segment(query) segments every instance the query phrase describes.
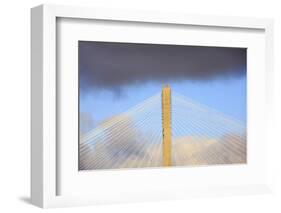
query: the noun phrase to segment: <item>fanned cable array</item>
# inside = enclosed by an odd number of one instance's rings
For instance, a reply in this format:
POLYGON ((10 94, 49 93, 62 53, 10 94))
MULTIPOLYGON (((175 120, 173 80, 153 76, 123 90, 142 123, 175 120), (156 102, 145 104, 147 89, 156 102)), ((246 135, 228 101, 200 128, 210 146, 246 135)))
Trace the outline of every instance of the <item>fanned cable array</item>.
POLYGON ((81 136, 80 143, 80 170, 101 169, 133 168, 148 167, 154 167, 161 166, 162 154, 161 156, 162 140, 161 113, 161 94, 159 93, 134 107, 126 112, 109 119, 103 122, 91 131, 81 136))
POLYGON ((225 115, 213 109, 196 102, 188 98, 174 92, 173 91, 172 100, 172 134, 173 132, 172 141, 172 158, 174 166, 198 165, 246 163, 246 127, 242 122, 238 120, 225 115))
MULTIPOLYGON (((121 114, 113 117, 104 121, 90 131, 80 136, 79 164, 80 170, 107 169, 132 168, 157 167, 163 166, 163 149, 162 145, 163 139, 162 118, 161 97, 161 93, 159 93, 121 114)), ((194 101, 172 91, 171 100, 171 119, 172 141, 171 149, 172 157, 172 166, 183 166, 204 165, 223 164, 246 163, 246 129, 245 124, 240 121, 225 115, 215 110, 194 101)))

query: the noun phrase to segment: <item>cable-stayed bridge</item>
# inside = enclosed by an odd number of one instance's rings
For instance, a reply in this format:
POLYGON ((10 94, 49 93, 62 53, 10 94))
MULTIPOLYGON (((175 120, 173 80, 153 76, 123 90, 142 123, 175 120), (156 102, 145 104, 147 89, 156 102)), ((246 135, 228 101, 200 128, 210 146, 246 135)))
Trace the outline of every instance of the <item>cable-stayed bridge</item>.
POLYGON ((80 136, 79 164, 81 170, 104 169, 135 168, 154 167, 167 166, 185 166, 246 163, 247 152, 246 139, 246 125, 240 121, 194 101, 175 92, 171 91, 169 87, 164 87, 161 92, 151 97, 125 112, 104 121, 90 131, 80 136))

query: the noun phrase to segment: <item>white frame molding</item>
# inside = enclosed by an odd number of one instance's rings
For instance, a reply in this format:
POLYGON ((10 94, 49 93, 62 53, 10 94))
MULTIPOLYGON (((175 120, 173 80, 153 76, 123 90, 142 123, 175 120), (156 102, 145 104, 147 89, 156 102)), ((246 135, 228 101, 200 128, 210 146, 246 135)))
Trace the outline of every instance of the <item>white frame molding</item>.
MULTIPOLYGON (((270 139, 270 134, 272 125, 273 85, 273 21, 269 19, 252 18, 230 17, 206 16, 201 15, 171 14, 142 11, 129 11, 68 6, 42 5, 31 9, 31 55, 32 59, 31 66, 31 95, 32 99, 31 106, 31 191, 31 199, 32 203, 43 208, 50 207, 82 205, 86 205, 98 203, 105 203, 108 201, 97 201, 88 196, 82 197, 74 197, 56 196, 56 176, 57 172, 56 159, 56 77, 56 21, 57 17, 70 18, 126 21, 183 25, 193 25, 219 27, 259 29, 265 30, 266 40, 266 77, 267 113, 268 111, 267 120, 266 138, 268 143, 270 139)), ((265 185, 252 186, 238 186, 210 189, 200 189, 188 192, 180 191, 174 198, 191 197, 205 195, 225 195, 240 194, 259 193, 269 191, 270 185, 270 174, 267 174, 269 178, 265 185)), ((163 196, 158 199, 171 199, 170 196, 163 196)), ((137 196, 129 200, 132 201, 139 201, 137 196)), ((116 202, 123 202, 129 201, 120 199, 116 202)), ((271 166, 267 162, 267 168, 271 166)))

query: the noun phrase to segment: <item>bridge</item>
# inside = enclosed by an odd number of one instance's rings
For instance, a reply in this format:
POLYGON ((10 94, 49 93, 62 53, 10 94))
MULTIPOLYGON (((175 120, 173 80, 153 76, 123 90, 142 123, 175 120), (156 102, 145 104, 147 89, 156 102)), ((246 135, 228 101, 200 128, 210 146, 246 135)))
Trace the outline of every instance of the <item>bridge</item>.
POLYGON ((125 112, 104 121, 90 131, 80 136, 79 159, 79 170, 107 169, 156 167, 209 165, 246 163, 247 156, 246 135, 246 127, 244 123, 223 113, 194 101, 171 90, 170 86, 163 86, 162 91, 133 107, 125 112))

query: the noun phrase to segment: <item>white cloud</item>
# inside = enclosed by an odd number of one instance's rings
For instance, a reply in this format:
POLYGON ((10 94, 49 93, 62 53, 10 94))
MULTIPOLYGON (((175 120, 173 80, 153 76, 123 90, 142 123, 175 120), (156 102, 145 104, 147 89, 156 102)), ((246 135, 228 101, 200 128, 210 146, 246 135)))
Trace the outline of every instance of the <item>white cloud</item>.
POLYGON ((91 114, 87 112, 80 112, 80 133, 84 133, 90 130, 94 127, 94 120, 91 114))
MULTIPOLYGON (((107 128, 106 133, 99 137, 95 138, 94 142, 83 146, 84 154, 80 152, 80 169, 85 169, 89 170, 94 169, 106 169, 129 168, 158 167, 162 165, 162 145, 161 138, 158 142, 151 143, 149 133, 143 134, 135 128, 133 128, 133 122, 128 118, 122 118, 123 124, 107 128), (129 126, 131 128, 124 129, 129 126), (127 134, 121 134, 125 132, 127 134), (87 151, 85 155, 85 150, 87 151)), ((228 134, 218 139, 208 138, 204 138, 193 136, 189 136, 173 139, 172 146, 172 161, 174 166, 190 166, 224 164, 246 163, 246 139, 245 135, 228 134)))

